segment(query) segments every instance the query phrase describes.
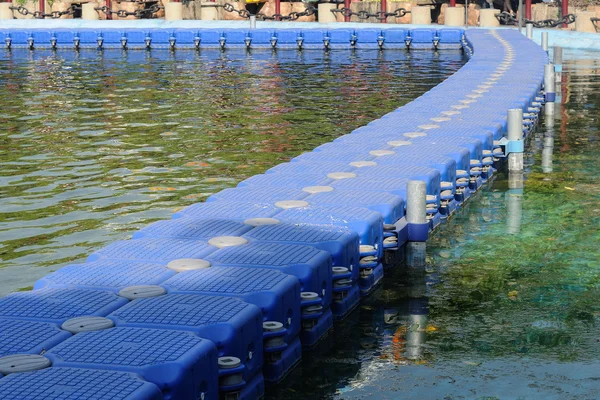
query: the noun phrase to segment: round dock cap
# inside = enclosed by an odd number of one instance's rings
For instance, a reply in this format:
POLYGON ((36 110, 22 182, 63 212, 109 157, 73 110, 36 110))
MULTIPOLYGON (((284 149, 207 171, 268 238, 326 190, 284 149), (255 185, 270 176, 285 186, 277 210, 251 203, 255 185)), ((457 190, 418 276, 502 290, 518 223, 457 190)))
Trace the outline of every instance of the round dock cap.
POLYGON ((266 225, 273 225, 280 224, 280 221, 274 218, 253 218, 249 219, 245 219, 244 224, 255 227, 266 225))
POLYGON ((447 117, 434 117, 429 119, 432 121, 437 122, 443 122, 450 121, 451 119, 447 117))
POLYGON ((355 178, 358 176, 354 173, 348 172, 335 172, 331 173, 328 173, 327 176, 328 178, 337 180, 355 178))
POLYGON ((420 125, 417 127, 424 130, 435 129, 440 128, 440 126, 435 124, 426 124, 422 125, 420 125))
POLYGON ((427 136, 427 134, 423 132, 407 132, 409 133, 405 133, 402 135, 408 138, 412 138, 423 137, 427 136))
POLYGON ((412 142, 404 140, 393 140, 395 141, 391 141, 387 142, 387 144, 394 147, 398 147, 412 145, 412 142))
POLYGON ((182 259, 177 259, 172 261, 168 263, 166 267, 177 272, 182 272, 192 270, 202 269, 211 267, 211 263, 208 261, 202 259, 184 258, 182 259))
POLYGON ((14 354, 0 358, 0 374, 5 375, 13 373, 19 373, 35 371, 50 367, 52 362, 47 358, 43 356, 34 354, 14 354))
POLYGON ((334 188, 330 186, 310 186, 302 188, 302 191, 312 194, 328 192, 330 192, 334 190, 334 188))
POLYGON ((460 105, 453 105, 450 107, 458 110, 469 108, 469 106, 467 105, 462 104, 460 105))
POLYGON ((62 329, 71 333, 74 334, 85 332, 95 331, 107 329, 114 327, 113 321, 107 318, 94 316, 83 316, 69 319, 61 325, 61 329, 62 329))
POLYGON ((317 293, 313 292, 301 292, 301 300, 304 301, 311 301, 319 299, 319 295, 317 293))
POLYGON ((358 168, 373 166, 376 166, 377 164, 376 162, 372 161, 354 161, 356 162, 352 162, 348 165, 358 168))
POLYGON ((392 155, 397 154, 393 151, 389 150, 373 150, 368 153, 371 155, 379 157, 380 156, 392 155))
POLYGON ((332 266, 332 271, 333 275, 338 275, 345 274, 349 272, 348 268, 340 266, 334 266, 333 268, 332 266))
POLYGON ((448 116, 457 115, 462 113, 459 111, 453 110, 449 110, 447 111, 442 111, 440 114, 448 116))
POLYGON ((263 331, 266 332, 276 332, 280 331, 284 329, 284 327, 282 323, 277 321, 267 321, 263 322, 263 331))
POLYGON ((239 367, 241 365, 241 361, 239 358, 231 356, 226 356, 224 357, 219 357, 218 360, 218 365, 219 369, 231 369, 239 367))
POLYGON ((283 201, 279 201, 274 204, 276 207, 284 209, 289 209, 296 208, 307 207, 310 205, 308 202, 301 200, 285 200, 283 201))
POLYGON ((160 296, 166 294, 166 290, 162 287, 157 285, 140 285, 136 286, 132 286, 124 288, 119 291, 119 295, 128 299, 133 300, 143 298, 147 298, 160 296))
POLYGON ((216 247, 220 249, 223 248, 243 245, 248 243, 247 239, 237 236, 220 236, 218 237, 211 238, 208 242, 209 245, 216 247))

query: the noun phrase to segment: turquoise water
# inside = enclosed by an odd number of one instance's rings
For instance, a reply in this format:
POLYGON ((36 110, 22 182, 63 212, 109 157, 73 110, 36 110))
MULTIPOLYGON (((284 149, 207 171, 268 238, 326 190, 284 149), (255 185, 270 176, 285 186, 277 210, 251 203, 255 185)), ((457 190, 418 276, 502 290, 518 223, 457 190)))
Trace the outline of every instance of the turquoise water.
POLYGON ((464 63, 462 52, 340 51, 201 51, 74 51, 14 50, 10 52, 0 51, 0 203, 0 295, 32 285, 36 280, 63 265, 80 259, 109 242, 129 237, 131 232, 157 219, 169 218, 175 210, 199 201, 246 178, 370 122, 432 88, 464 63))
POLYGON ((598 121, 600 105, 600 52, 570 52, 566 50, 561 96, 553 118, 543 119, 538 131, 531 138, 525 158, 527 167, 523 190, 514 187, 515 178, 501 173, 455 217, 431 238, 425 251, 411 250, 410 267, 399 262, 388 272, 382 289, 360 307, 322 347, 317 355, 306 360, 269 398, 303 399, 308 398, 377 399, 596 399, 600 397, 600 180, 600 138, 598 121), (425 265, 419 266, 419 254, 425 265))

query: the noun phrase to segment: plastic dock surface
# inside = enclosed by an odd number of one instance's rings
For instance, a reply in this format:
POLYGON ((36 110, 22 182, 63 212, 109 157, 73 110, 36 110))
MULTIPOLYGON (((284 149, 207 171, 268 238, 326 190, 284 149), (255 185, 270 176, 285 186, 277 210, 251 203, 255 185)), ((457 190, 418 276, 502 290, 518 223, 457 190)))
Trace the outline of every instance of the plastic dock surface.
POLYGON ((70 265, 39 280, 32 291, 15 293, 0 299, 0 399, 216 399, 220 398, 257 399, 264 393, 264 382, 279 382, 301 359, 303 348, 315 346, 334 326, 334 318, 342 318, 357 306, 361 296, 372 292, 384 276, 382 260, 385 251, 394 251, 409 241, 426 241, 429 234, 489 179, 506 151, 507 109, 520 108, 524 115, 523 133, 530 132, 544 103, 543 74, 548 58, 541 48, 514 30, 378 28, 303 28, 228 29, 218 26, 203 29, 143 22, 137 25, 92 23, 86 28, 69 29, 68 22, 35 25, 40 29, 0 28, 0 45, 16 49, 73 48, 171 49, 224 48, 285 48, 315 51, 343 49, 382 49, 386 51, 463 49, 470 59, 463 68, 423 96, 350 133, 210 197, 175 214, 171 220, 157 222, 135 233, 132 240, 116 242, 92 253, 86 263, 70 265), (407 183, 415 179, 426 184, 425 214, 418 223, 406 216, 407 183))

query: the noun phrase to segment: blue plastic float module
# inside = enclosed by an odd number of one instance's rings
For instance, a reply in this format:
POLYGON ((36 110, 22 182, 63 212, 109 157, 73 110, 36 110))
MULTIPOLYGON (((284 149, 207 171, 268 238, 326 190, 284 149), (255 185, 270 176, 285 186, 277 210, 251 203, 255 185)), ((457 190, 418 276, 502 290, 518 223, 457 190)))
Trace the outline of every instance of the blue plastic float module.
MULTIPOLYGON (((237 357, 241 362, 238 370, 224 371, 229 375, 235 373, 242 373, 245 381, 249 382, 254 376, 261 373, 263 362, 263 320, 262 313, 259 308, 232 297, 224 297, 183 294, 167 294, 155 297, 136 299, 107 316, 114 321, 117 327, 127 327, 161 329, 169 329, 192 332, 200 337, 212 341, 216 346, 219 357, 237 357)), ((225 391, 235 390, 240 388, 223 388, 221 385, 220 390, 225 391)))
POLYGON ((50 400, 103 400, 107 399, 122 400, 142 399, 147 400, 162 400, 163 396, 159 388, 153 384, 145 381, 136 374, 123 372, 73 368, 57 368, 53 367, 32 372, 10 374, 0 380, 0 393, 3 400, 45 399, 50 400))
POLYGON ((407 179, 422 179, 428 184, 430 224, 434 227, 437 209, 446 216, 454 203, 463 201, 493 173, 493 160, 503 152, 501 141, 506 129, 506 108, 521 108, 524 112, 524 133, 531 131, 544 100, 541 86, 547 55, 537 46, 514 31, 442 29, 393 29, 339 29, 231 30, 227 29, 87 30, 0 30, 0 42, 9 47, 45 47, 208 48, 263 47, 317 49, 355 48, 420 49, 463 47, 471 59, 461 70, 418 99, 345 136, 241 183, 239 187, 212 196, 209 202, 194 205, 175 214, 173 220, 156 223, 137 233, 133 241, 117 242, 92 254, 86 264, 69 266, 37 282, 33 292, 12 294, 0 300, 0 326, 12 339, 0 344, 0 355, 46 353, 55 365, 37 372, 14 373, 0 379, 0 398, 192 398, 216 396, 216 385, 221 393, 238 392, 241 399, 255 399, 264 392, 262 370, 269 381, 278 381, 299 359, 298 331, 305 345, 315 344, 332 326, 331 310, 342 317, 358 302, 356 282, 363 295, 372 291, 383 276, 382 253, 391 234, 389 223, 402 218, 407 179), (73 335, 61 329, 60 323, 77 316, 105 316, 115 321, 117 328, 73 335), (157 297, 129 300, 117 294, 121 289, 136 285, 162 285, 169 293, 157 297), (212 264, 210 268, 176 273, 168 264, 182 258, 202 259, 212 264), (240 366, 218 369, 215 357, 240 358, 240 366), (222 248, 209 240, 226 235, 244 244, 222 248), (242 381, 231 379, 241 373, 242 381))
POLYGON ((0 41, 4 46, 14 48, 24 47, 31 48, 118 48, 132 49, 163 48, 191 49, 198 48, 247 48, 340 49, 357 48, 406 49, 461 49, 463 30, 457 29, 374 29, 253 29, 137 29, 132 27, 120 29, 93 29, 79 28, 74 30, 54 29, 0 30, 0 41))
POLYGON ((185 399, 194 400, 199 398, 216 400, 219 398, 217 358, 217 349, 212 342, 186 331, 172 331, 160 329, 130 328, 118 327, 96 331, 79 333, 43 354, 52 362, 53 367, 64 367, 108 370, 135 373, 147 381, 155 384, 163 393, 164 399, 185 399))

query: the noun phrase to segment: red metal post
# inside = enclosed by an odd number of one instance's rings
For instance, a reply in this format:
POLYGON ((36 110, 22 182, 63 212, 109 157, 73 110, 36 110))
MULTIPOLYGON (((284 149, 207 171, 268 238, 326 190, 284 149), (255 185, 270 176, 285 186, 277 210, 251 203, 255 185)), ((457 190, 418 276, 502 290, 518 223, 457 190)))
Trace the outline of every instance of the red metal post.
MULTIPOLYGON (((351 3, 351 1, 349 0, 344 0, 344 8, 349 9, 350 9, 351 3)), ((350 16, 345 16, 344 19, 345 22, 350 22, 351 18, 350 16)))
POLYGON ((111 0, 106 0, 106 4, 105 4, 109 12, 107 15, 106 13, 106 19, 108 20, 112 20, 112 13, 110 13, 111 10, 112 12, 112 4, 111 0))
MULTIPOLYGON (((562 4, 561 17, 563 17, 569 13, 569 9, 568 11, 569 5, 569 1, 567 0, 562 0, 562 4)), ((568 26, 568 24, 564 23, 562 24, 562 28, 567 28, 568 26)))
MULTIPOLYGON (((39 0, 39 10, 42 15, 45 14, 45 1, 47 0, 39 0)), ((44 18, 43 16, 42 18, 44 18)))
POLYGON ((531 20, 532 16, 532 0, 526 0, 525 5, 525 17, 527 20, 531 20))
POLYGON ((383 14, 387 12, 387 0, 381 0, 381 10, 382 14, 381 14, 384 19, 380 21, 383 23, 387 23, 387 17, 383 14))
POLYGON ((279 21, 280 19, 279 14, 280 16, 281 10, 281 0, 276 0, 275 3, 275 8, 276 20, 279 21))
POLYGON ((449 6, 451 7, 455 7, 456 5, 456 0, 450 0, 450 2, 449 6))

